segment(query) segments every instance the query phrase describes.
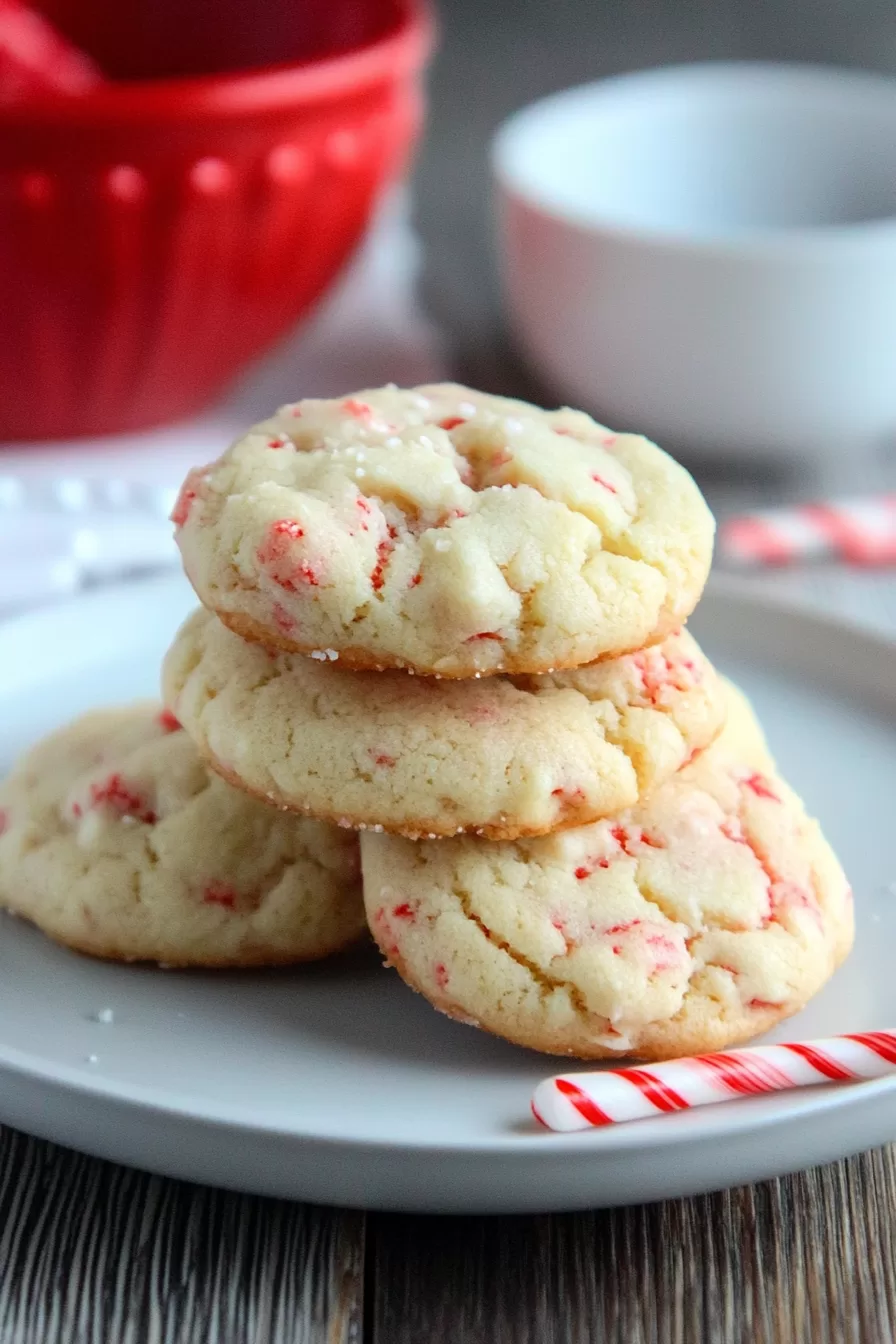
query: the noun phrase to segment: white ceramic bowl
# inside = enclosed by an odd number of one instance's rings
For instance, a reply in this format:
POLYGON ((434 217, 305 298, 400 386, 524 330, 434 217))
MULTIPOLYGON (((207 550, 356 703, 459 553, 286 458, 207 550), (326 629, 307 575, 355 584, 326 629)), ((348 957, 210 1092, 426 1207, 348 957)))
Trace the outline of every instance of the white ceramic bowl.
POLYGON ((831 452, 863 446, 896 432, 896 78, 802 65, 706 64, 621 76, 550 97, 516 114, 498 132, 493 151, 504 284, 510 317, 521 348, 558 394, 595 412, 616 427, 637 429, 702 455, 831 452))

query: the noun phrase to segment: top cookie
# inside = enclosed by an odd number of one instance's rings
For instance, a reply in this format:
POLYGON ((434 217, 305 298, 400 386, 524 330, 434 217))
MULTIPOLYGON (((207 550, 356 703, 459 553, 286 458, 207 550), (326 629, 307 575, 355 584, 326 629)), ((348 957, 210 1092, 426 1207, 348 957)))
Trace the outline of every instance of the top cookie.
POLYGON ((449 677, 541 672, 580 665, 656 642, 681 624, 698 601, 711 561, 713 519, 689 473, 641 436, 612 433, 579 411, 554 411, 445 384, 409 390, 386 388, 336 400, 307 400, 285 407, 234 444, 216 463, 190 473, 172 513, 186 570, 202 602, 245 638, 364 669, 395 667, 449 677))

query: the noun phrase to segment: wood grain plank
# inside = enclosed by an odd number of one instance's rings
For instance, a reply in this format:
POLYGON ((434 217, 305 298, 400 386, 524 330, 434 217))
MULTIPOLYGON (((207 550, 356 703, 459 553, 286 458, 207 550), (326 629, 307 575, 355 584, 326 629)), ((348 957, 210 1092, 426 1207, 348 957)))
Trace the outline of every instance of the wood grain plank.
POLYGON ((364 1215, 233 1194, 155 1177, 103 1162, 6 1130, 0 1130, 0 1344, 245 1344, 360 1344, 363 1313, 364 1215))
POLYGON ((896 1220, 896 1149, 890 1148, 796 1176, 709 1196, 620 1210, 526 1218, 410 1218, 371 1215, 368 1246, 373 1284, 368 1344, 622 1344, 881 1344, 896 1338, 896 1268, 893 1261, 896 1220))

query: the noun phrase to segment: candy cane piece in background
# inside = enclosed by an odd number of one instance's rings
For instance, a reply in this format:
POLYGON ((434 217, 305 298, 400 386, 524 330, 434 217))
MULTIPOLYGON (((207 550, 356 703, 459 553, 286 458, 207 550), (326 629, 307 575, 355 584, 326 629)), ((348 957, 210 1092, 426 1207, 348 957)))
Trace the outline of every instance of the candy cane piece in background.
POLYGON ((896 1028, 803 1042, 754 1047, 628 1068, 561 1075, 542 1081, 534 1091, 531 1111, 545 1128, 562 1132, 580 1131, 757 1095, 828 1083, 872 1079, 896 1073, 896 1028))
POLYGON ((771 566, 811 560, 831 559, 858 566, 896 565, 896 494, 762 510, 723 521, 719 528, 718 551, 724 561, 737 566, 771 566))

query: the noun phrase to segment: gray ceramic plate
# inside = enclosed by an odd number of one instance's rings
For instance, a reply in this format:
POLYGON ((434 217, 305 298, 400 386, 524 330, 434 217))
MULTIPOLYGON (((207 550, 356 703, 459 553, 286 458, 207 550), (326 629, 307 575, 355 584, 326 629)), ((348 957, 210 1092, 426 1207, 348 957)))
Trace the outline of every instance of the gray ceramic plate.
MULTIPOLYGON (((896 1080, 762 1098, 583 1135, 553 1136, 536 1130, 527 1108, 533 1085, 558 1064, 440 1017, 367 954, 299 972, 239 975, 190 974, 98 964, 55 947, 18 920, 0 919, 0 1121, 114 1160, 193 1180, 321 1202, 436 1211, 554 1210, 657 1199, 753 1180, 834 1158, 896 1137, 896 1080), (111 1026, 91 1019, 106 1006, 115 1012, 111 1026)), ((821 818, 854 883, 858 921, 857 950, 819 998, 781 1030, 789 1039, 896 1025, 896 857, 896 646, 841 624, 751 599, 734 586, 707 595, 692 625, 709 653, 752 694, 783 769, 821 818)), ((192 597, 178 578, 106 590, 0 626, 0 768, 45 731, 88 706, 155 692, 159 659, 192 597)))

